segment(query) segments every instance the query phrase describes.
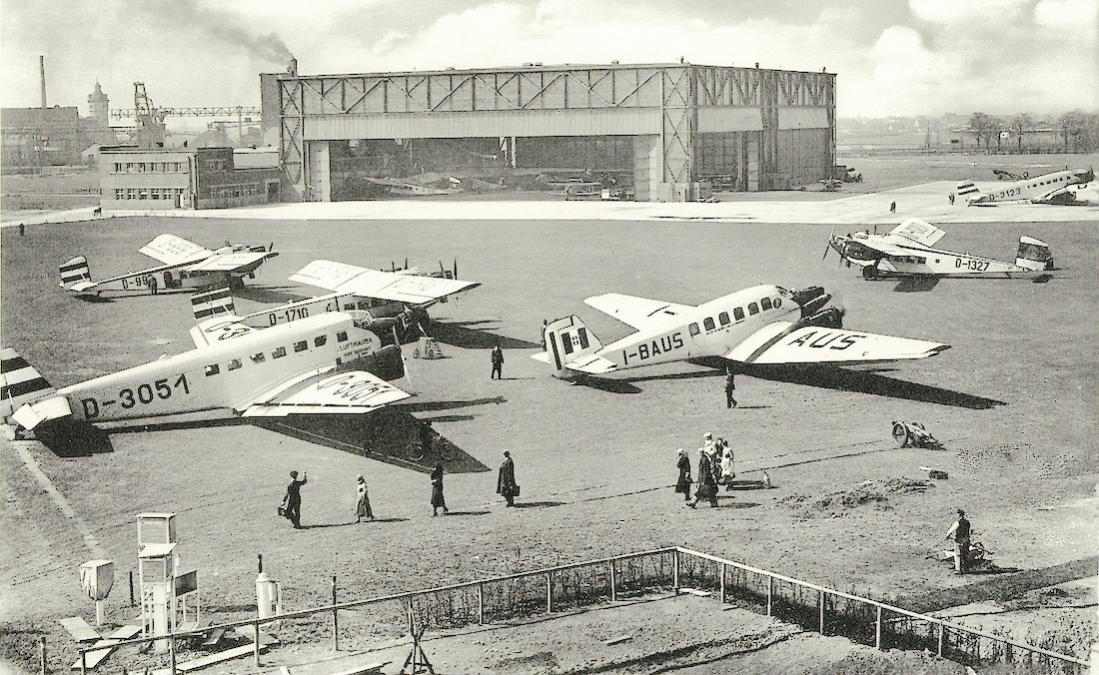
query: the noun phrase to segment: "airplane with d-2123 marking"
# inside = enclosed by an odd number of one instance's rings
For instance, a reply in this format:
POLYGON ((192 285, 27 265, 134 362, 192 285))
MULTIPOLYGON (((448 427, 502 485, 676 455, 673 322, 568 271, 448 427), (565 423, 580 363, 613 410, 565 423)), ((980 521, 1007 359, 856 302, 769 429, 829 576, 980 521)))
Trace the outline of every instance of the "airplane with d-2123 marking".
POLYGON ((0 353, 0 419, 28 431, 53 422, 72 421, 96 424, 177 420, 188 414, 203 413, 203 420, 324 413, 349 414, 367 413, 410 396, 385 380, 403 377, 403 363, 398 346, 383 347, 377 335, 366 327, 371 318, 365 312, 332 312, 261 330, 251 329, 233 315, 210 318, 190 330, 195 349, 55 390, 32 365, 10 347, 0 353))
POLYGON ((832 298, 821 286, 792 291, 776 285, 760 285, 724 296, 695 307, 619 294, 606 294, 585 298, 585 303, 639 330, 604 347, 575 314, 555 320, 544 327, 546 350, 531 357, 553 366, 555 376, 569 380, 585 375, 602 375, 630 368, 687 360, 727 365, 821 365, 840 366, 929 358, 950 348, 945 344, 842 329, 843 310, 830 304, 832 298))

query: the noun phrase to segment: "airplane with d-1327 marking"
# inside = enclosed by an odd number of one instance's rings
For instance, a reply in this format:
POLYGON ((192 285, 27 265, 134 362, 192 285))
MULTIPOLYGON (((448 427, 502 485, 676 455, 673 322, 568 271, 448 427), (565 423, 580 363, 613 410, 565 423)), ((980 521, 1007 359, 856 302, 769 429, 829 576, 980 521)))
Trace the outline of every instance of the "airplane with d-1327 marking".
POLYGON ((544 327, 546 350, 531 357, 551 365, 559 378, 572 379, 585 374, 601 375, 630 368, 687 360, 731 365, 823 365, 840 366, 928 358, 948 349, 950 345, 842 329, 843 310, 830 304, 832 297, 819 286, 793 291, 774 285, 761 285, 732 293, 695 307, 619 294, 607 294, 586 298, 585 303, 639 330, 604 347, 575 314, 551 322, 544 327))
POLYGON ((135 291, 146 288, 157 294, 158 289, 169 290, 183 288, 206 288, 214 286, 239 285, 244 277, 254 278, 256 269, 267 260, 277 256, 272 244, 266 247, 227 243, 224 247, 211 250, 171 234, 160 234, 138 251, 162 263, 161 265, 96 281, 92 281, 87 258, 83 255, 72 258, 59 266, 61 287, 79 297, 98 295, 102 290, 135 291))
POLYGON ((75 421, 91 424, 181 420, 183 416, 203 412, 203 420, 325 413, 357 414, 370 412, 410 395, 385 381, 402 377, 405 370, 398 346, 382 347, 378 336, 367 327, 368 315, 358 312, 333 312, 262 330, 252 330, 233 316, 219 316, 206 320, 190 330, 195 349, 55 390, 15 349, 5 348, 0 356, 0 418, 30 431, 52 422, 75 421))

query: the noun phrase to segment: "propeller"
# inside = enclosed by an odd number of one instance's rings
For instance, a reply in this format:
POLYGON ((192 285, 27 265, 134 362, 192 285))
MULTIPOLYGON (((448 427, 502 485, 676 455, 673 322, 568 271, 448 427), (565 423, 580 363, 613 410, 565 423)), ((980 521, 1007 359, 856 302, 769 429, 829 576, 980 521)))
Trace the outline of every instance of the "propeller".
POLYGON ((830 230, 828 242, 826 244, 822 258, 822 261, 826 259, 834 236, 834 228, 831 228, 830 230))
POLYGON ((456 257, 455 257, 453 261, 453 279, 458 279, 458 271, 456 257))
POLYGON ((273 241, 271 241, 268 246, 267 251, 269 252, 273 252, 274 248, 274 246, 273 241))
POLYGON ((399 340, 395 322, 391 327, 395 343, 401 358, 403 371, 405 377, 411 385, 415 386, 412 380, 408 361, 405 356, 399 340))

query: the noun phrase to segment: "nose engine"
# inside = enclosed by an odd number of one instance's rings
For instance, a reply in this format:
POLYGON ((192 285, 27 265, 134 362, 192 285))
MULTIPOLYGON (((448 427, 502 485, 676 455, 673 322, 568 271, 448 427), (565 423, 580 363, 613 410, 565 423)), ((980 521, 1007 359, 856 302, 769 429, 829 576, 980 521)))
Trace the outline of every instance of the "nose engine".
POLYGON ((801 313, 800 324, 804 326, 816 326, 828 328, 842 328, 843 317, 845 312, 838 302, 831 305, 833 296, 825 292, 822 286, 814 286, 792 292, 793 301, 800 305, 801 313))

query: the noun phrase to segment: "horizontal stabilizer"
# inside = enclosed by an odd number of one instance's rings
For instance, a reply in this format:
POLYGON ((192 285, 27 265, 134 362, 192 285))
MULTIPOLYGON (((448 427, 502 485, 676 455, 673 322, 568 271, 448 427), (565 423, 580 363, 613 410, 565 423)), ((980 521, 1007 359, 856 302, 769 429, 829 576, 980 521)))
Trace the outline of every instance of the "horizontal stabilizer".
POLYGON ((27 430, 32 430, 40 424, 46 421, 65 418, 71 416, 72 412, 67 398, 60 395, 54 395, 47 398, 24 405, 12 414, 11 419, 27 430))
POLYGON ((235 314, 235 307, 230 288, 226 287, 205 292, 196 293, 191 296, 191 301, 193 313, 196 320, 203 320, 218 314, 235 314))

